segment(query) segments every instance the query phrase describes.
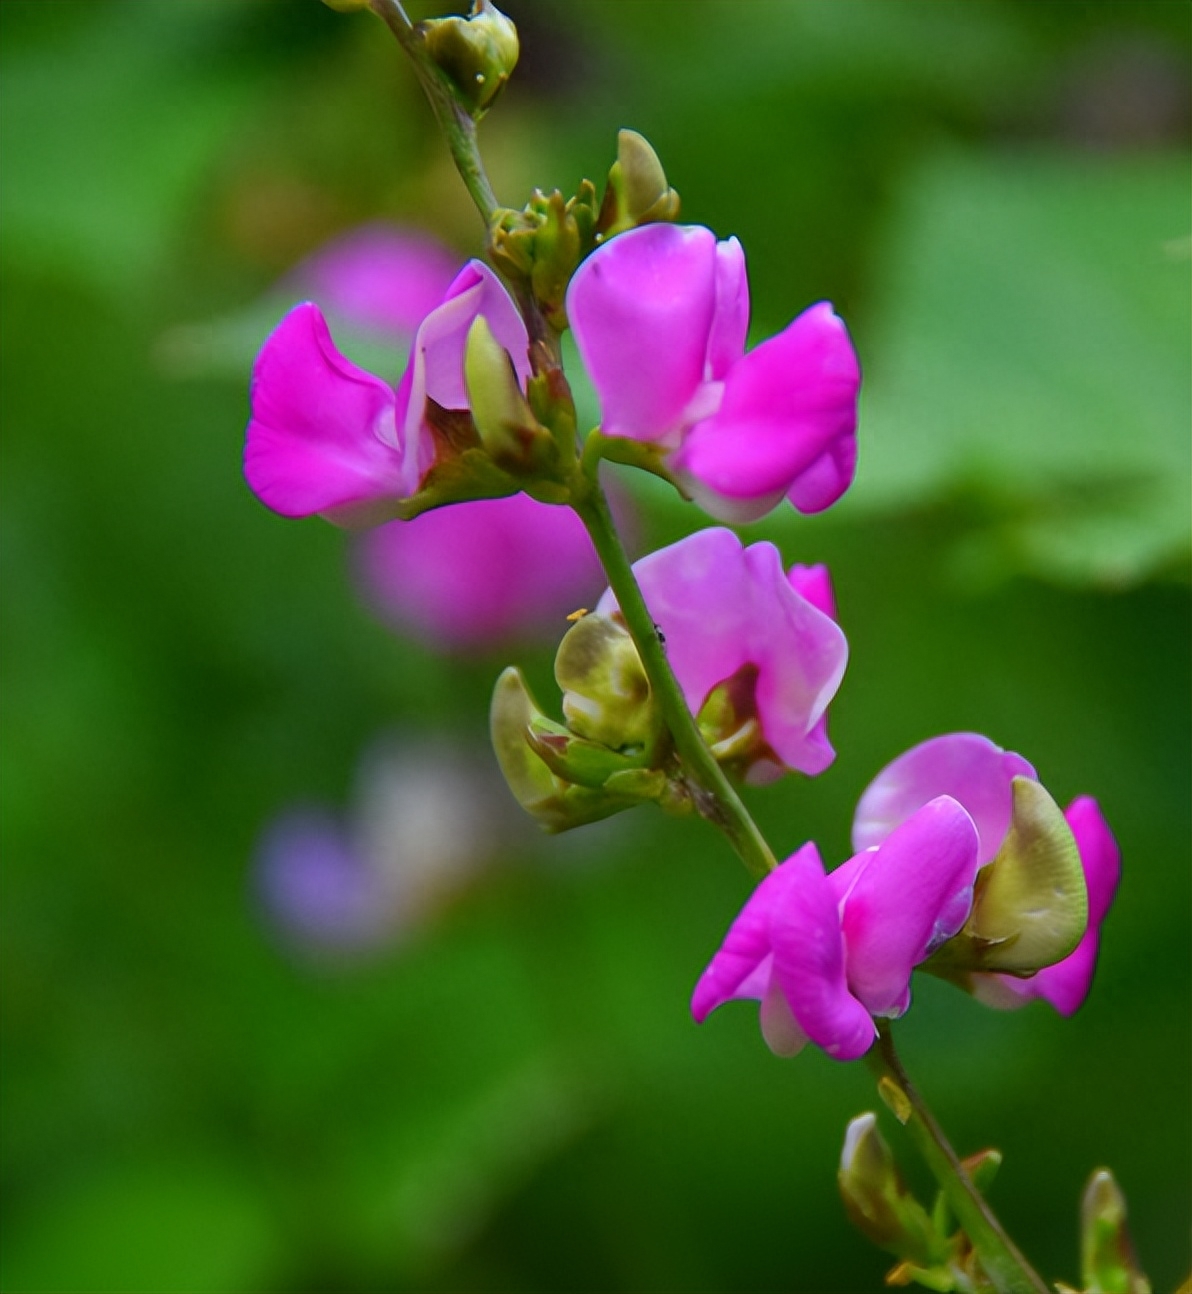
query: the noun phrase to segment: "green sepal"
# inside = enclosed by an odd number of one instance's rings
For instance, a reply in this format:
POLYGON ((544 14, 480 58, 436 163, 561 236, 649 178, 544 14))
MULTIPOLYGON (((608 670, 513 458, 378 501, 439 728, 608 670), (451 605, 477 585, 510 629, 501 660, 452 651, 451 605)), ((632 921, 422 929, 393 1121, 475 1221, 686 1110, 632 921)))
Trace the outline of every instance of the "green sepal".
POLYGON ((668 450, 653 443, 634 440, 624 437, 608 436, 598 430, 593 430, 585 437, 583 452, 583 467, 588 476, 594 476, 600 460, 605 460, 638 468, 654 474, 667 482, 685 499, 690 500, 678 481, 666 466, 668 450))

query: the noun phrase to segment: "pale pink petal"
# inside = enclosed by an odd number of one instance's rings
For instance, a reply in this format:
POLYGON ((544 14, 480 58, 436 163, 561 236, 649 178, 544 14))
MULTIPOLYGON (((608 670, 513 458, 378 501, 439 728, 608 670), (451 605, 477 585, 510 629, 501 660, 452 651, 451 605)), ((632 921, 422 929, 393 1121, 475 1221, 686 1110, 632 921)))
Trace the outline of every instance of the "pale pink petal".
POLYGON ((851 883, 843 902, 842 921, 849 986, 873 1014, 898 1016, 909 1006, 911 972, 936 948, 959 931, 970 912, 977 865, 978 836, 971 818, 953 798, 942 795, 918 811, 874 849, 861 856, 866 860, 851 883))
POLYGON ((254 366, 250 396, 252 411, 246 434, 244 469, 249 486, 267 506, 284 516, 297 517, 406 497, 417 488, 417 479, 405 470, 396 425, 396 396, 388 384, 352 364, 336 350, 319 307, 306 302, 290 311, 267 340, 254 366))
POLYGON ((813 514, 824 510, 836 502, 850 486, 855 475, 857 459, 857 443, 855 435, 851 431, 835 439, 823 454, 799 474, 787 492, 787 496, 795 508, 805 514, 813 514))
POLYGON ((603 433, 654 442, 679 431, 683 414, 703 384, 711 329, 717 302, 717 243, 709 229, 657 223, 637 228, 616 236, 581 263, 569 287, 565 306, 581 357, 600 399, 603 433))
POLYGON ((818 509, 828 504, 818 462, 832 447, 854 438, 860 370, 844 325, 825 302, 800 314, 785 330, 748 353, 727 373, 720 409, 691 428, 674 460, 676 470, 698 480, 709 490, 732 499, 748 499, 791 491, 818 509), (806 492, 796 487, 804 472, 812 472, 806 492))
POLYGON ((783 570, 778 550, 770 543, 757 543, 744 550, 754 598, 749 657, 757 665, 756 708, 766 741, 786 766, 812 776, 824 770, 835 758, 822 721, 828 706, 839 687, 848 660, 847 640, 835 621, 798 593, 783 570))
MULTIPOLYGON (((747 661, 755 608, 749 568, 741 541, 730 530, 709 527, 635 562, 633 569, 652 617, 664 636, 668 659, 692 711, 697 713, 713 688, 733 676, 747 661)), ((596 610, 606 615, 617 607, 610 589, 602 598, 596 610)))
POLYGON ((846 979, 844 945, 835 901, 814 845, 805 846, 778 869, 789 873, 780 908, 775 910, 771 922, 771 936, 774 952, 774 973, 800 1030, 829 1055, 838 1060, 853 1060, 864 1054, 872 1044, 877 1030, 866 1008, 850 993, 846 979))
POLYGON ((604 577, 585 528, 570 508, 542 503, 520 494, 504 498, 467 502, 429 511, 410 521, 395 521, 364 534, 359 541, 358 567, 365 596, 385 621, 430 643, 458 650, 491 650, 501 643, 548 633, 559 636, 569 613, 591 602, 604 577))
MULTIPOLYGON (((770 931, 775 909, 784 902, 791 876, 784 866, 772 871, 759 883, 730 927, 719 949, 697 983, 692 997, 691 1010, 696 1021, 701 1024, 711 1012, 728 1001, 743 997, 761 998, 764 993, 763 977, 759 973, 772 952, 770 931)), ((806 845, 804 849, 814 851, 814 845, 806 845)))
POLYGON ((723 381, 730 368, 744 356, 750 309, 748 284, 743 249, 735 237, 717 243, 715 272, 716 304, 707 346, 705 377, 712 381, 723 381))
POLYGON ((881 771, 859 799, 853 826, 853 847, 857 851, 880 843, 892 830, 937 796, 949 795, 960 803, 975 823, 980 840, 979 862, 982 866, 993 859, 1009 828, 1012 804, 1011 783, 1015 775, 1035 779, 1035 769, 1019 755, 1003 750, 985 737, 974 733, 953 733, 930 739, 905 752, 881 771))

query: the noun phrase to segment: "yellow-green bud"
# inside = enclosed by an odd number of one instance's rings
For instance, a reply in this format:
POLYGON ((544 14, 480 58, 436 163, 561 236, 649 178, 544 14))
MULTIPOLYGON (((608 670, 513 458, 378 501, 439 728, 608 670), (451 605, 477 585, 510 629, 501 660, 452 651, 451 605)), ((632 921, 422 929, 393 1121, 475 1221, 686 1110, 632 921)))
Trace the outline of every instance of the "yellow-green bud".
POLYGON ((1077 844, 1061 810, 1045 789, 1031 778, 1014 778, 1011 827, 995 859, 979 879, 973 910, 964 932, 984 947, 979 970, 1028 974, 1057 962, 1072 953, 1083 935, 1088 921, 1087 889, 1077 844))
POLYGON ((563 714, 572 733, 614 750, 648 750, 660 733, 660 719, 642 663, 627 629, 619 619, 601 615, 588 615, 579 620, 562 639, 555 661, 555 675, 563 694, 563 714))
POLYGON ((518 60, 519 46, 516 28, 512 21, 488 0, 476 0, 468 17, 452 16, 418 23, 417 29, 423 36, 428 53, 450 80, 462 104, 473 117, 479 118, 492 104, 508 80, 518 60))
POLYGON ((554 443, 549 431, 538 422, 520 388, 517 374, 510 357, 497 340, 485 319, 478 315, 470 327, 466 341, 464 361, 465 382, 472 418, 482 445, 496 464, 512 474, 535 473, 548 466, 554 458, 554 443))
POLYGON ((1086 1294, 1151 1294, 1151 1284, 1138 1265, 1126 1223, 1127 1209, 1125 1199, 1110 1170, 1100 1169, 1092 1175, 1084 1193, 1081 1210, 1081 1244, 1083 1281, 1086 1294))
POLYGON ((644 136, 632 130, 624 129, 618 133, 618 156, 610 171, 597 226, 601 237, 607 238, 638 225, 661 221, 673 221, 678 217, 680 203, 678 193, 669 187, 664 170, 656 153, 644 136))

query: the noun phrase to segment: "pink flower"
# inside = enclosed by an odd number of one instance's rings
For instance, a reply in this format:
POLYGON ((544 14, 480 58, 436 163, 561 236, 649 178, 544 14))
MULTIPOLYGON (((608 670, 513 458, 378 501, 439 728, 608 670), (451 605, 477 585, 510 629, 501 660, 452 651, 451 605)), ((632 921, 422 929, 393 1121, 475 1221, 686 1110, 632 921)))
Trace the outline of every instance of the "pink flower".
MULTIPOLYGON (((956 733, 933 738, 904 753, 878 774, 859 800, 853 827, 853 844, 856 849, 878 844, 929 800, 941 794, 951 795, 968 810, 979 831, 981 866, 993 860, 1010 826, 1013 778, 1019 776, 1037 780, 1034 768, 1019 755, 1005 751, 978 733, 956 733)), ((1035 998, 1044 998, 1064 1015, 1070 1015, 1082 1004, 1091 984, 1098 949, 1100 925, 1108 911, 1120 877, 1120 855, 1113 836, 1095 800, 1084 796, 1071 803, 1064 815, 1075 837, 1088 893, 1088 925, 1079 945, 1069 956, 1025 979, 1005 974, 983 973, 972 975, 972 992, 986 1004, 1006 1008, 1019 1006, 1035 998)))
POLYGON ((776 1055, 793 1056, 810 1040, 837 1060, 853 1060, 867 1052, 876 1034, 873 1016, 899 1016, 909 1007, 911 971, 963 926, 970 909, 977 865, 977 834, 970 816, 951 797, 941 796, 920 809, 876 847, 863 851, 826 876, 815 844, 806 844, 758 885, 695 988, 691 1008, 697 1023, 729 999, 759 999, 762 1034, 776 1055))
MULTIPOLYGON (((826 733, 825 712, 841 681, 847 660, 847 640, 834 620, 830 584, 824 567, 794 567, 787 575, 775 545, 762 542, 745 548, 735 534, 723 528, 707 528, 637 562, 633 568, 650 613, 664 638, 668 659, 693 713, 699 714, 713 692, 724 685, 739 723, 755 722, 759 738, 751 752, 751 781, 767 780, 788 767, 811 775, 823 771, 835 757, 826 733)), ((618 605, 610 589, 595 608, 604 615, 615 611, 618 605)))
POLYGON ((658 224, 645 225, 613 238, 581 264, 568 290, 566 308, 582 359, 600 397, 604 434, 658 443, 671 451, 669 465, 709 513, 728 521, 752 520, 771 510, 785 494, 801 512, 817 512, 833 504, 851 484, 856 460, 855 424, 860 368, 843 324, 825 302, 800 314, 783 332, 745 353, 749 300, 743 252, 736 238, 719 242, 707 228, 658 224))
POLYGON ((338 523, 359 523, 389 518, 393 502, 413 495, 435 460, 434 437, 425 415, 428 399, 449 410, 467 409, 463 364, 466 333, 478 315, 483 315, 500 344, 509 352, 522 382, 529 376, 528 337, 515 305, 491 270, 473 260, 458 273, 441 302, 418 325, 411 359, 397 389, 348 361, 335 347, 320 308, 309 301, 292 309, 269 337, 254 366, 244 465, 249 486, 268 507, 287 517, 321 514, 338 523))
POLYGON ((429 511, 410 521, 396 521, 361 535, 357 557, 365 597, 387 622, 430 643, 463 650, 490 649, 500 641, 532 636, 546 628, 566 629, 565 616, 593 597, 602 583, 602 570, 584 527, 574 512, 520 494, 498 499, 473 501, 429 511))

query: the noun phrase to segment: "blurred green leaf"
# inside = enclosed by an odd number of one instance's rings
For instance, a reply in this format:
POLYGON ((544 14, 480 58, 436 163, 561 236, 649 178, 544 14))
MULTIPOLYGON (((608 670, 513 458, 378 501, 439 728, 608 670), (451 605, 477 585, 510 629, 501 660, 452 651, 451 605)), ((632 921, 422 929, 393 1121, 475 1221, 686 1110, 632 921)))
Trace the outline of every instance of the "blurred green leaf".
POLYGON ((1040 153, 976 158, 946 155, 907 179, 905 202, 892 227, 888 265, 868 349, 869 369, 862 414, 862 459, 852 508, 907 509, 972 492, 981 526, 963 556, 985 575, 1027 571, 1077 583, 1120 585, 1139 581, 1186 557, 1189 528, 1190 317, 1188 305, 1188 166, 1186 157, 1097 158, 1040 153))

